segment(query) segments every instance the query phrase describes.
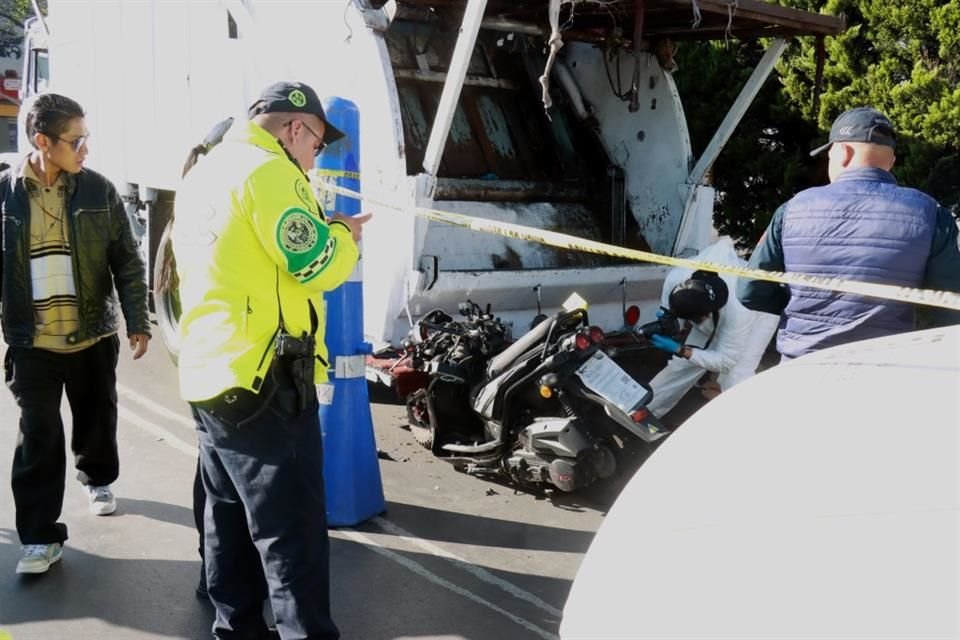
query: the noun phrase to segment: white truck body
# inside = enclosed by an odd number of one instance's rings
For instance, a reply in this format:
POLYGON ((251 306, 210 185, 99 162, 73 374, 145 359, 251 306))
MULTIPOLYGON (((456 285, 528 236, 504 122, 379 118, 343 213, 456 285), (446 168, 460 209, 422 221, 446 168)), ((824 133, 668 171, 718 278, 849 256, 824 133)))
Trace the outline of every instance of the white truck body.
MULTIPOLYGON (((590 302, 591 321, 608 328, 621 326, 621 301, 639 305, 648 316, 658 304, 665 268, 576 253, 427 221, 410 213, 421 206, 521 224, 671 255, 693 253, 713 240, 713 189, 702 180, 712 158, 693 158, 683 109, 672 78, 655 54, 572 41, 563 46, 550 75, 560 102, 546 119, 535 77, 544 70, 543 38, 549 34, 546 3, 529 22, 504 20, 491 0, 483 23, 462 22, 458 37, 475 36, 463 83, 455 75, 457 30, 441 29, 431 15, 458 21, 487 5, 487 0, 468 0, 466 12, 446 1, 431 9, 423 0, 400 3, 306 1, 48 0, 47 38, 34 41, 33 49, 48 49, 50 78, 46 90, 70 95, 84 106, 91 135, 87 164, 147 203, 146 244, 152 269, 156 242, 166 220, 186 154, 215 123, 230 115, 241 119, 262 88, 279 79, 303 80, 324 95, 351 99, 360 110, 362 192, 371 199, 391 202, 395 206, 363 205, 375 215, 364 234, 365 335, 374 345, 397 344, 417 317, 438 306, 452 313, 468 297, 514 322, 515 336, 525 331, 536 312, 538 285, 545 313, 556 309, 574 290, 590 302), (442 158, 431 173, 429 140, 439 88, 462 89, 442 158), (639 67, 639 107, 635 112, 613 91, 607 70, 624 68, 620 82, 630 87, 635 54, 639 67), (592 156, 584 152, 584 139, 597 140, 592 156), (616 179, 597 179, 604 169, 616 179)), ((752 97, 747 86, 708 152, 714 158, 752 97)), ((754 74, 762 83, 783 47, 775 40, 776 53, 754 74)), ((44 86, 35 69, 25 84, 28 92, 44 86)), ((702 0, 704 14, 713 3, 702 0)))

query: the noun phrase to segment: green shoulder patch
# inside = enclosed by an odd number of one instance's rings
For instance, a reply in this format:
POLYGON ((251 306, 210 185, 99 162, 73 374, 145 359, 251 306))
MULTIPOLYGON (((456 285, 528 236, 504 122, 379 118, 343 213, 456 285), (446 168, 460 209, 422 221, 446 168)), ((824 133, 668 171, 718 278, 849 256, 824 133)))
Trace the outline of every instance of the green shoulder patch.
POLYGON ((329 229, 313 214, 301 208, 293 207, 283 212, 279 218, 276 227, 276 244, 286 258, 288 271, 296 274, 322 257, 327 248, 329 236, 329 229))

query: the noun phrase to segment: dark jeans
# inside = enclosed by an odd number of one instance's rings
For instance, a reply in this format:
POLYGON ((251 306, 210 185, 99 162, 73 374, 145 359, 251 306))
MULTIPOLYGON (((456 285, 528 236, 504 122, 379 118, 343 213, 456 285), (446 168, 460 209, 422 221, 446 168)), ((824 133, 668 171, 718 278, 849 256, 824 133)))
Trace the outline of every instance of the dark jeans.
MULTIPOLYGON (((202 459, 198 457, 193 486, 193 511, 195 524, 199 537, 199 545, 198 550, 201 560, 200 585, 205 593, 206 590, 206 573, 204 557, 204 518, 206 503, 206 494, 203 484, 201 467, 202 459)), ((259 597, 260 601, 266 600, 268 594, 260 563, 259 554, 251 540, 248 545, 248 562, 256 566, 259 574, 260 593, 259 597)), ((202 592, 198 591, 198 596, 202 592)))
POLYGON ((206 501, 206 494, 203 486, 201 468, 201 459, 198 455, 198 457, 193 486, 193 503, 192 501, 194 519, 196 528, 199 535, 199 546, 198 551, 202 562, 204 555, 204 516, 206 501))
POLYGON ((329 612, 329 553, 322 468, 322 441, 316 403, 301 415, 292 415, 283 401, 292 387, 283 381, 268 407, 252 417, 235 403, 229 405, 215 401, 191 404, 200 442, 201 470, 207 500, 204 516, 206 579, 210 598, 216 609, 214 637, 226 639, 265 637, 266 629, 262 616, 262 583, 264 574, 280 638, 339 639, 339 634, 329 612), (259 555, 260 568, 248 558, 251 539, 259 555))
POLYGON ((119 468, 116 434, 117 418, 116 370, 120 341, 115 335, 103 339, 92 346, 76 353, 58 353, 41 349, 9 347, 4 359, 5 380, 20 408, 19 432, 12 468, 12 487, 16 509, 16 524, 21 544, 42 544, 66 541, 67 525, 57 522, 62 510, 66 467, 65 436, 59 408, 64 389, 71 407, 73 427, 71 444, 79 479, 84 485, 101 486, 113 483, 118 478, 119 468))

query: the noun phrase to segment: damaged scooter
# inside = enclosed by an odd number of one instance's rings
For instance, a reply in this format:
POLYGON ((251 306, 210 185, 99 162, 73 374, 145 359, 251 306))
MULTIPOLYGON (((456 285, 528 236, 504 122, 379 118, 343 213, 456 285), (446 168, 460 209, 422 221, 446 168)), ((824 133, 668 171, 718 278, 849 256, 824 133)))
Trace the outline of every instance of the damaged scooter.
POLYGON ((412 328, 406 347, 411 367, 430 376, 426 386, 407 396, 409 427, 419 443, 469 475, 498 476, 530 489, 558 489, 568 493, 614 475, 619 465, 638 465, 669 432, 645 407, 652 397, 650 387, 633 379, 603 351, 604 333, 599 327, 590 325, 586 309, 565 310, 542 320, 516 342, 509 344, 509 329, 489 311, 470 301, 459 305, 460 319, 455 319, 439 310, 428 314, 412 328))

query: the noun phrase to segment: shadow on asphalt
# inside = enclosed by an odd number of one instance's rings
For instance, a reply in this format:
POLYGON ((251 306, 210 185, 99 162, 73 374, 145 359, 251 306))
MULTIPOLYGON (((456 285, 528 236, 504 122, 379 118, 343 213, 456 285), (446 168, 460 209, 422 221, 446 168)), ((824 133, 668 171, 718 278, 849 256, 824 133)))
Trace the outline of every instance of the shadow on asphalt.
MULTIPOLYGON (((73 548, 67 543, 62 560, 42 576, 14 576, 12 572, 20 553, 15 531, 0 528, 0 566, 11 569, 0 585, 0 619, 4 627, 23 626, 43 635, 26 635, 22 629, 13 632, 16 638, 90 638, 91 621, 101 621, 112 628, 97 637, 118 639, 147 634, 158 637, 185 638, 210 638, 213 608, 193 595, 199 562, 140 558, 109 558, 73 548), (64 628, 74 631, 60 635, 64 628)), ((398 638, 443 637, 484 640, 492 628, 499 635, 524 632, 507 617, 499 616, 481 601, 505 607, 505 593, 475 581, 448 561, 426 553, 392 550, 390 562, 363 544, 331 538, 331 592, 333 615, 345 639, 388 640, 398 638), (434 575, 426 581, 408 569, 419 566, 434 575), (477 628, 478 610, 490 617, 484 629, 477 628), (472 597, 449 598, 449 591, 472 597), (438 602, 444 602, 443 612, 435 610, 438 602)), ((487 568, 489 572, 540 597, 560 609, 570 589, 570 580, 487 568)), ((511 601, 509 608, 545 630, 556 632, 560 620, 548 611, 511 601)), ((508 537, 501 528, 500 539, 508 537)), ((393 505, 398 511, 405 505, 393 505)), ((152 552, 145 546, 145 556, 152 552)))
MULTIPOLYGON (((492 638, 526 638, 537 637, 515 624, 514 614, 555 635, 559 631, 560 618, 547 610, 518 600, 497 587, 479 581, 450 561, 430 554, 390 548, 391 561, 386 562, 399 570, 378 569, 375 581, 363 570, 373 562, 381 563, 381 556, 361 543, 332 539, 332 567, 331 601, 334 617, 344 639, 370 640, 425 639, 488 640, 492 638), (366 611, 361 616, 351 611, 359 605, 366 611), (462 597, 450 598, 450 590, 462 597), (423 569, 433 576, 425 577, 423 569)), ((480 562, 485 571, 541 599, 561 611, 572 584, 572 580, 492 568, 480 562)))
POLYGON ((117 513, 118 517, 137 515, 157 521, 192 528, 196 528, 192 510, 180 505, 163 503, 150 500, 145 500, 123 497, 123 512, 117 513))
MULTIPOLYGON (((91 554, 66 544, 62 559, 43 575, 14 575, 13 570, 21 554, 16 531, 0 528, 0 567, 9 572, 0 586, 0 618, 4 626, 59 621, 98 619, 118 628, 133 629, 166 637, 205 638, 210 636, 213 614, 209 603, 197 599, 194 594, 200 561, 150 559, 149 555, 162 555, 162 550, 151 551, 149 541, 145 540, 143 551, 146 558, 110 558, 91 554)), ((131 501, 124 500, 125 511, 131 501)), ((14 637, 28 637, 17 632, 14 637)))
MULTIPOLYGON (((388 502, 386 516, 392 522, 412 532, 421 539, 470 545, 545 551, 580 553, 586 551, 595 532, 547 526, 434 509, 418 505, 388 502)), ((357 529, 380 532, 379 527, 374 523, 357 529)))

